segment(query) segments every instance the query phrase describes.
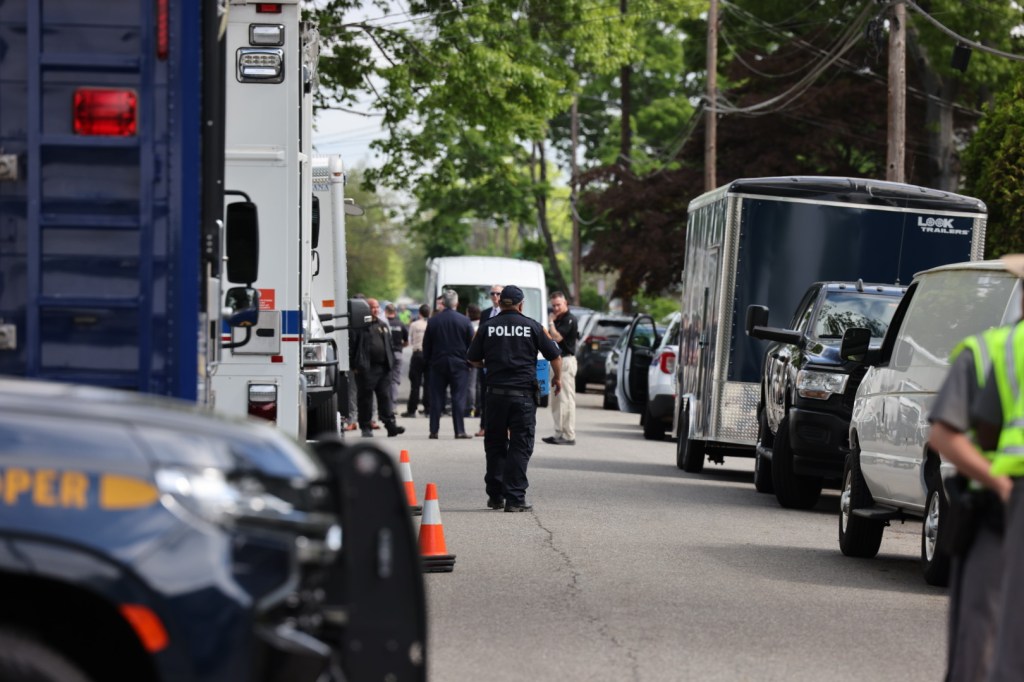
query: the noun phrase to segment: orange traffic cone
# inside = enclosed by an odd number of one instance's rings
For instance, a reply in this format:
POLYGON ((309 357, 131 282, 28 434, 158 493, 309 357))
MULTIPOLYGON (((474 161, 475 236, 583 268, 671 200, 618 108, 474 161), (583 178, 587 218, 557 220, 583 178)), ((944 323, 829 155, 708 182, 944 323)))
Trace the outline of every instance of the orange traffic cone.
POLYGON ((400 452, 400 460, 399 467, 401 479, 405 487, 407 501, 410 511, 414 516, 422 514, 422 509, 417 500, 414 483, 411 472, 411 465, 408 450, 402 449, 400 452))
POLYGON ((426 487, 422 519, 419 534, 419 543, 424 572, 449 572, 453 571, 456 556, 447 554, 437 495, 436 484, 428 483, 426 487))

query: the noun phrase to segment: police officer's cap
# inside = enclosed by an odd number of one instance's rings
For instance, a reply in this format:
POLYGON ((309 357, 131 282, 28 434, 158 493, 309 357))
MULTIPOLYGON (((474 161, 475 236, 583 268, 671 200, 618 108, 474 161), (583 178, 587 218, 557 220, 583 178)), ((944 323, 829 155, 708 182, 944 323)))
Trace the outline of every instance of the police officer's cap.
POLYGON ((500 298, 501 303, 516 305, 524 300, 524 294, 520 288, 514 285, 508 285, 503 287, 500 298))

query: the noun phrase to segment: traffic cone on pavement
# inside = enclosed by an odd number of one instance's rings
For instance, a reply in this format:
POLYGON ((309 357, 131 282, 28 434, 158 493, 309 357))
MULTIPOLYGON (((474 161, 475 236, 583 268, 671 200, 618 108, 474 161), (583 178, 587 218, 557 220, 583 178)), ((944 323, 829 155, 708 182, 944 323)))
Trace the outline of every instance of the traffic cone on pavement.
POLYGON ((408 450, 402 449, 400 452, 400 460, 399 467, 401 479, 404 485, 406 493, 407 501, 410 511, 414 516, 422 514, 422 509, 417 500, 415 488, 411 471, 411 465, 408 450))
POLYGON ((456 557, 447 553, 440 513, 436 487, 435 483, 428 483, 426 487, 422 518, 419 534, 419 543, 424 572, 453 572, 456 557))

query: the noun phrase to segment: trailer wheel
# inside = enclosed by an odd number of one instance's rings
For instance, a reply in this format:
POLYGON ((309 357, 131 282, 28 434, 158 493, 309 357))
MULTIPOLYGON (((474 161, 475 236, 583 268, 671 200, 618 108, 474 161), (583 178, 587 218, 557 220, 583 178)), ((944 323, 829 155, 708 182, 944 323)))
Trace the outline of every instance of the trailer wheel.
POLYGON ((788 434, 788 416, 783 418, 775 435, 772 459, 772 479, 777 500, 782 507, 796 509, 810 509, 818 502, 822 489, 822 481, 820 477, 801 476, 793 473, 793 457, 788 434))
POLYGON ((755 452, 754 484, 757 492, 768 494, 775 492, 772 478, 772 461, 761 456, 761 449, 773 447, 774 437, 767 424, 765 412, 762 407, 759 411, 760 416, 759 423, 757 445, 755 452))
POLYGON ((74 664, 59 652, 30 635, 6 629, 0 629, 0 680, 7 682, 90 682, 89 678, 74 664))
POLYGON ((689 473, 701 473, 704 465, 705 443, 698 441, 692 441, 689 437, 689 406, 681 409, 678 422, 677 452, 676 456, 678 468, 689 473))
POLYGON ((307 428, 307 440, 313 440, 325 435, 338 435, 338 423, 337 419, 338 409, 338 400, 336 392, 331 398, 317 407, 310 411, 307 428))
POLYGON ((872 507, 873 500, 859 467, 859 451, 854 449, 847 456, 844 472, 839 514, 839 543, 842 553, 846 556, 862 558, 872 558, 878 553, 885 526, 884 522, 872 520, 853 515, 854 510, 872 507))
POLYGON ((950 558, 941 548, 943 543, 939 538, 948 530, 942 525, 948 518, 948 504, 942 491, 941 479, 937 469, 926 474, 927 485, 926 512, 922 526, 921 549, 921 563, 925 580, 928 584, 936 586, 946 586, 949 580, 950 558))

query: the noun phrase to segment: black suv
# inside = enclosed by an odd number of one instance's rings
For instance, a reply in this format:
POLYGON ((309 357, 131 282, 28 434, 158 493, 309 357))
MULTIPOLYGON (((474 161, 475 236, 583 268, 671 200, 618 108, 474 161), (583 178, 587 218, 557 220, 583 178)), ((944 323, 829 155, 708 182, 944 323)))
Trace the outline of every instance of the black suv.
POLYGON ((865 328, 870 330, 872 347, 879 346, 906 287, 865 283, 859 282, 816 282, 808 288, 796 310, 789 329, 767 327, 769 312, 766 306, 748 306, 746 328, 748 336, 773 342, 765 352, 757 414, 758 424, 754 482, 758 492, 774 492, 782 507, 808 509, 817 503, 825 480, 840 480, 848 447, 850 422, 854 396, 865 371, 864 364, 841 360, 839 350, 846 329, 865 328))

